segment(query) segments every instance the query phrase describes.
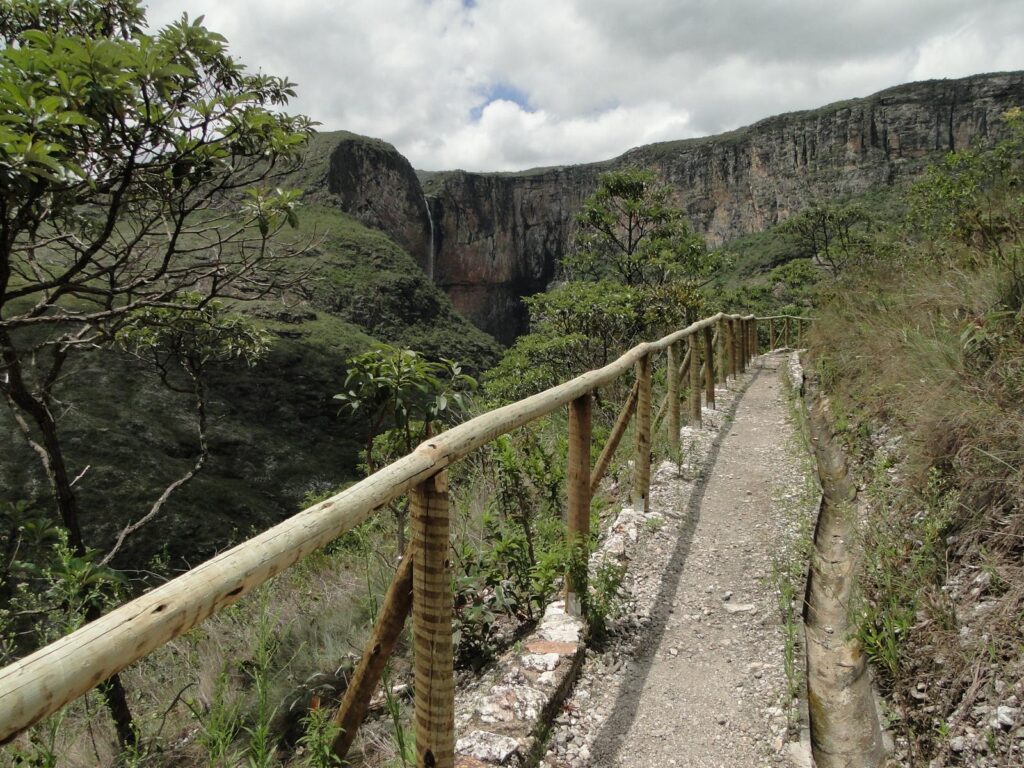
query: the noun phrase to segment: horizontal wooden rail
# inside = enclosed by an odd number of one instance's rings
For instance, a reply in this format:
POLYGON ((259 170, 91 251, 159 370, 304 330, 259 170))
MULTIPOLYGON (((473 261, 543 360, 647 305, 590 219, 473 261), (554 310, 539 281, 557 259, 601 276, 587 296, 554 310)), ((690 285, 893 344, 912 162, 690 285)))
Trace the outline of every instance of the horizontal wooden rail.
POLYGON ((610 364, 512 404, 487 412, 425 441, 416 450, 342 492, 303 511, 16 662, 0 670, 0 741, 6 740, 90 690, 100 682, 192 628, 291 565, 369 518, 385 504, 417 487, 468 454, 504 434, 551 413, 632 371, 638 362, 723 320, 754 321, 756 317, 718 313, 655 341, 638 344, 610 364))

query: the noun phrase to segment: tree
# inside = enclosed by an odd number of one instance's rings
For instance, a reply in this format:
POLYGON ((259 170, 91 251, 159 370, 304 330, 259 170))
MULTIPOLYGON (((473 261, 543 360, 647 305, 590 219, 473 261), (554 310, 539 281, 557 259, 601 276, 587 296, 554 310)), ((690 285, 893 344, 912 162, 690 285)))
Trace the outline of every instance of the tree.
POLYGON ((862 206, 852 204, 836 205, 825 203, 815 203, 787 220, 781 226, 781 230, 795 236, 802 251, 828 268, 834 277, 865 255, 869 249, 868 227, 872 218, 862 206))
MULTIPOLYGON (((462 372, 462 365, 452 360, 430 361, 415 351, 383 345, 377 348, 347 359, 348 374, 344 386, 345 391, 334 396, 349 415, 359 417, 364 431, 364 460, 368 476, 388 461, 409 453, 435 430, 442 419, 460 414, 467 409, 469 395, 476 387, 476 380, 462 372)), ((396 521, 397 558, 405 551, 405 528, 408 510, 408 498, 393 501, 390 506, 396 521)))
POLYGON ((583 203, 571 252, 562 261, 563 272, 571 279, 549 291, 525 300, 530 316, 530 334, 520 337, 487 378, 488 394, 499 400, 513 400, 535 393, 589 369, 605 365, 630 346, 663 333, 696 316, 701 304, 700 290, 720 265, 720 255, 708 250, 702 238, 693 231, 667 185, 659 182, 652 171, 629 169, 601 174, 596 191, 583 203))
POLYGON ((627 169, 608 172, 600 176, 597 189, 584 203, 576 220, 577 230, 572 253, 562 262, 566 272, 574 278, 595 279, 611 277, 628 286, 657 285, 681 279, 701 281, 715 268, 717 258, 708 251, 702 238, 693 231, 682 211, 674 202, 671 188, 659 182, 652 171, 627 169))
POLYGON ((1008 308, 1017 311, 1024 303, 1024 199, 1021 192, 1024 182, 1024 111, 1015 107, 1002 116, 1009 135, 992 147, 967 149, 947 154, 940 163, 930 166, 925 175, 911 190, 909 223, 913 235, 933 249, 953 241, 982 259, 991 259, 1004 269, 1007 279, 1004 300, 1008 308))
POLYGON ((17 3, 0 31, 11 44, 0 53, 0 107, 5 115, 0 131, 0 391, 44 465, 62 522, 76 551, 85 549, 77 503, 60 446, 53 399, 55 386, 70 353, 110 343, 120 327, 148 307, 191 312, 220 295, 253 296, 267 292, 282 257, 271 248, 271 236, 284 222, 294 222, 295 193, 262 191, 253 186, 273 173, 278 161, 293 157, 311 130, 308 119, 271 112, 292 94, 291 84, 277 77, 250 75, 227 55, 224 39, 185 17, 152 36, 142 33, 139 3, 17 3), (91 24, 95 39, 82 34, 91 24), (202 296, 197 304, 184 295, 202 296))
MULTIPOLYGON (((281 287, 284 263, 297 252, 275 237, 283 226, 295 223, 296 192, 264 188, 298 153, 313 130, 309 119, 278 112, 295 92, 287 79, 250 73, 229 56, 224 38, 185 16, 153 35, 143 30, 144 11, 137 0, 62 2, 58 0, 13 0, 0 14, 0 138, 0 392, 18 429, 37 456, 51 490, 56 513, 75 557, 93 556, 84 538, 76 483, 83 482, 79 469, 68 465, 61 441, 59 384, 69 359, 134 335, 136 352, 145 327, 155 328, 152 348, 165 348, 161 360, 187 366, 204 355, 203 351, 167 350, 167 329, 208 326, 217 296, 236 300, 260 297, 281 287)), ((123 692, 107 695, 123 743, 134 741, 123 692)), ((210 335, 180 332, 174 344, 210 343, 210 335)), ((157 495, 156 505, 184 481, 184 477, 157 495)))
POLYGON ((685 321, 688 312, 699 300, 689 283, 668 283, 656 286, 628 286, 609 279, 596 282, 569 282, 525 300, 530 316, 530 333, 520 337, 497 365, 485 377, 487 393, 499 401, 513 401, 558 384, 567 378, 608 364, 626 349, 685 321))

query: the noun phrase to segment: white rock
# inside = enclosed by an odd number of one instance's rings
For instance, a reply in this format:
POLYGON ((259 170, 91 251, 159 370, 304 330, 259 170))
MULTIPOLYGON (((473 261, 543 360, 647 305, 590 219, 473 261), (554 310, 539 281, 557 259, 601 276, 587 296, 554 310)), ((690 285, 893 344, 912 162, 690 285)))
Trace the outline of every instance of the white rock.
POLYGON ((485 762, 503 764, 518 750, 519 745, 517 741, 510 737, 481 730, 475 730, 456 741, 456 750, 458 754, 469 756, 485 762))
POLYGON ((731 604, 731 603, 724 606, 726 611, 731 614, 744 613, 754 613, 756 610, 756 606, 750 603, 742 604, 731 604))

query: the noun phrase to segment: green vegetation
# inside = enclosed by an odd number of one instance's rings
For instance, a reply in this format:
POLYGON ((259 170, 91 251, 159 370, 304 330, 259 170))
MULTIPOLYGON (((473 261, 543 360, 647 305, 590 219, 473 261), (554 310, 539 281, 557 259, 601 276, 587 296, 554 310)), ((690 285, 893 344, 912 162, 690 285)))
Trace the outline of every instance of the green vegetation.
POLYGON ((669 189, 649 171, 630 169, 602 173, 595 193, 585 201, 577 218, 578 229, 571 253, 562 262, 568 280, 549 292, 526 299, 530 320, 530 333, 520 337, 486 379, 488 395, 500 401, 512 401, 544 389, 591 368, 603 366, 640 341, 655 338, 684 321, 695 319, 704 306, 700 289, 721 265, 718 255, 709 251, 674 203, 669 189))
POLYGON ((779 228, 793 236, 800 250, 828 270, 833 277, 871 255, 873 243, 868 231, 871 218, 866 209, 856 204, 837 205, 826 203, 814 203, 788 219, 779 228))
POLYGON ((924 764, 948 754, 950 738, 963 737, 967 751, 986 755, 986 764, 1011 765, 1018 760, 1009 730, 976 713, 1005 699, 1008 686, 1022 678, 1024 572, 1021 568, 1024 497, 1019 468, 1024 460, 1024 297, 1021 262, 1024 251, 1024 218, 1020 182, 1024 166, 1024 120, 1019 110, 1007 115, 1009 137, 994 148, 952 153, 908 193, 908 222, 890 237, 882 257, 843 274, 818 316, 812 336, 817 366, 832 397, 841 436, 863 456, 873 510, 862 528, 864 554, 856 616, 859 637, 888 695, 902 750, 913 764, 924 764))
MULTIPOLYGON (((230 348, 256 350, 240 324, 220 321, 207 308, 216 297, 264 294, 277 283, 279 259, 302 252, 301 246, 273 248, 268 243, 283 227, 295 224, 296 191, 269 188, 276 166, 293 160, 313 128, 309 120, 279 111, 294 94, 291 82, 273 76, 248 73, 228 55, 224 39, 185 17, 151 36, 142 31, 143 12, 137 3, 110 5, 18 2, 0 21, 5 46, 0 54, 0 109, 4 114, 0 146, 0 389, 15 425, 49 488, 47 504, 71 553, 62 562, 97 560, 83 530, 84 510, 77 485, 86 473, 71 466, 58 414, 65 407, 57 392, 70 360, 108 345, 120 334, 142 359, 154 361, 158 379, 172 392, 190 394, 197 422, 197 458, 125 524, 101 565, 110 560, 127 537, 158 516, 167 498, 201 471, 208 455, 205 368, 230 348), (186 373, 187 386, 172 381, 171 366, 186 373)), ((125 691, 117 675, 100 686, 122 745, 134 747, 138 735, 125 691)), ((84 606, 85 619, 98 618, 102 605, 92 598, 84 606)), ((79 587, 103 593, 103 583, 79 587)))
MULTIPOLYGON (((333 396, 364 431, 364 464, 367 475, 371 475, 379 468, 409 453, 429 435, 438 432, 443 420, 461 416, 469 406, 468 396, 476 387, 476 380, 464 374, 459 363, 445 359, 439 362, 428 361, 415 351, 383 346, 346 360, 348 371, 343 392, 333 396)), ((389 506, 395 519, 397 548, 396 557, 401 559, 406 549, 406 525, 410 500, 406 496, 391 502, 389 506)))
MULTIPOLYGON (((282 113, 293 87, 283 79, 247 72, 228 55, 224 39, 187 17, 148 35, 139 3, 17 2, 0 17, 0 98, 5 116, 0 137, 0 388, 6 406, 0 418, 6 448, 0 464, 3 513, 0 639, 6 661, 68 631, 150 583, 285 516, 308 493, 335 486, 354 475, 357 445, 341 436, 329 397, 345 376, 344 359, 380 338, 411 341, 424 350, 456 351, 483 368, 497 351, 494 342, 456 316, 448 302, 394 243, 325 208, 299 221, 297 192, 275 187, 298 159, 312 126, 307 119, 282 113), (139 568, 137 582, 111 566, 139 568)), ((223 743, 248 732, 247 758, 255 765, 276 764, 277 702, 269 688, 271 656, 254 657, 243 686, 255 696, 238 730, 206 729, 223 743)), ((153 733, 149 709, 133 717, 137 694, 115 677, 99 691, 111 713, 124 759, 140 765, 153 733)), ((30 763, 59 753, 54 721, 29 735, 30 763)))
MULTIPOLYGON (((59 412, 59 435, 71 479, 88 469, 74 486, 83 514, 83 537, 106 554, 122 530, 142 518, 172 483, 189 474, 159 508, 158 535, 137 537, 131 547, 122 547, 113 562, 120 567, 138 568, 164 550, 176 566, 193 563, 290 514, 305 495, 337 486, 357 476, 359 442, 340 432, 330 397, 346 374, 344 359, 382 341, 418 349, 431 358, 454 356, 478 373, 498 356, 495 342, 455 313, 449 301, 418 269, 413 259, 382 234, 368 229, 344 214, 320 205, 301 206, 297 227, 267 238, 276 255, 269 268, 280 291, 269 293, 226 289, 222 307, 237 321, 242 312, 270 339, 255 368, 240 359, 211 360, 204 370, 209 452, 201 472, 191 473, 201 453, 194 395, 164 387, 151 355, 129 354, 116 342, 118 323, 105 321, 100 349, 84 342, 72 347, 50 391, 59 412), (195 514, 208 509, 221 510, 218 514, 195 514)), ((0 459, 0 498, 11 503, 26 499, 36 511, 51 508, 40 463, 5 406, 0 413, 0 430, 10 447, 0 459)), ((25 343, 46 345, 37 360, 41 367, 61 335, 18 329, 25 343)), ((216 220, 210 213, 195 226, 211 238, 216 220)), ((323 143, 316 140, 304 165, 311 168, 323 143)), ((82 18, 97 10, 90 3, 74 6, 82 18)), ((254 224, 245 243, 260 241, 258 225, 254 224)), ((299 170, 274 168, 292 182, 299 170)), ((24 295, 10 305, 31 312, 24 295)), ((191 232, 188 252, 204 242, 191 232)), ((231 222, 234 209, 226 198, 222 206, 231 222)), ((296 213, 293 199, 285 212, 296 213)), ((71 300, 69 312, 81 309, 71 300)), ((191 311, 186 300, 179 310, 191 311)))

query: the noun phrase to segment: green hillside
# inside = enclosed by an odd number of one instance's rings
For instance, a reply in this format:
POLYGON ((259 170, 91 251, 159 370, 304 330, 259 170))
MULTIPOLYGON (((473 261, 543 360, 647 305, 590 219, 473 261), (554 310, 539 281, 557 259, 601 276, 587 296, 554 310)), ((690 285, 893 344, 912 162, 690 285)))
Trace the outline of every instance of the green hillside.
MULTIPOLYGON (((338 211, 315 204, 301 210, 299 227, 287 237, 314 242, 309 259, 297 259, 292 268, 302 279, 279 299, 240 303, 236 309, 253 317, 274 337, 268 356, 254 367, 228 365, 214 372, 210 386, 210 461, 201 474, 174 495, 157 520, 121 554, 119 565, 138 568, 163 551, 174 565, 192 564, 297 511, 306 495, 333 489, 356 478, 357 449, 351 429, 330 399, 345 379, 344 358, 379 341, 462 360, 472 369, 481 370, 497 358, 497 343, 456 313, 445 295, 430 283, 411 257, 387 238, 338 211)), ((75 474, 89 468, 79 483, 87 541, 103 550, 121 528, 147 511, 166 484, 187 470, 196 454, 194 423, 188 399, 166 390, 140 362, 115 350, 99 350, 79 357, 58 390, 66 411, 60 423, 75 474)), ((9 447, 0 457, 0 501, 30 501, 43 510, 48 503, 48 490, 35 457, 17 433, 6 408, 0 415, 0 436, 9 447)))

